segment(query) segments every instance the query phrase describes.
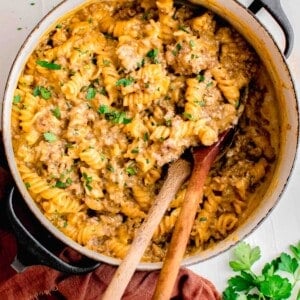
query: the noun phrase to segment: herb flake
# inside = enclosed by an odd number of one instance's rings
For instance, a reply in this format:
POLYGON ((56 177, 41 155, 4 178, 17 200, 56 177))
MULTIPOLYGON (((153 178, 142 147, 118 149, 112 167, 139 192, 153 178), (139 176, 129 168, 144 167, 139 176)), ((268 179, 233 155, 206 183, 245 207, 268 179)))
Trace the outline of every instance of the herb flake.
POLYGON ((59 70, 61 69, 61 65, 51 62, 50 62, 43 60, 38 60, 36 63, 40 66, 44 68, 46 68, 52 70, 59 70))

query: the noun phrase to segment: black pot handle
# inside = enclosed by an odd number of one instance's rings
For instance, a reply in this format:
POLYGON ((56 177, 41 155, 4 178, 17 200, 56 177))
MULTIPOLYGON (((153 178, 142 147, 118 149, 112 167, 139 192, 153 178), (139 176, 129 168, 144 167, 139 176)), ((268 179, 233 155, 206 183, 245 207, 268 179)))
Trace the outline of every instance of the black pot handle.
MULTIPOLYGON (((17 261, 20 261, 22 265, 33 265, 38 264, 45 265, 65 273, 78 274, 82 274, 90 272, 100 266, 100 263, 85 257, 76 265, 68 263, 62 260, 49 250, 38 240, 30 232, 24 225, 20 218, 16 215, 15 207, 20 207, 19 198, 22 197, 15 193, 14 188, 12 188, 8 196, 7 203, 7 214, 18 243, 18 248, 17 261), (13 203, 18 201, 18 203, 13 203)), ((51 239, 50 243, 55 244, 60 243, 46 231, 47 238, 51 239)), ((22 210, 26 209, 25 205, 22 210)), ((46 236, 44 232, 42 236, 46 236)), ((45 230, 43 227, 41 230, 45 230)))
POLYGON ((294 32, 290 23, 285 13, 282 8, 280 1, 281 0, 255 0, 249 5, 248 9, 255 14, 262 8, 264 8, 269 12, 279 25, 281 28, 285 36, 285 40, 286 42, 284 52, 285 57, 288 58, 291 53, 293 47, 294 41, 294 32))

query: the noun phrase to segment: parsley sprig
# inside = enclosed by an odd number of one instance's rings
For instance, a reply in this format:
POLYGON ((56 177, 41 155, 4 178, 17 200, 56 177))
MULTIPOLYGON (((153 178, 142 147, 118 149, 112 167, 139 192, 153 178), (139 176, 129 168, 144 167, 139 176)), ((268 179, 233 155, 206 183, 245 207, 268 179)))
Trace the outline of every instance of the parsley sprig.
MULTIPOLYGON (((300 281, 300 240, 297 245, 291 245, 290 248, 291 254, 283 252, 280 256, 270 262, 265 264, 260 274, 255 273, 252 268, 255 262, 261 258, 261 252, 259 247, 252 247, 248 244, 244 242, 240 243, 234 250, 234 259, 228 263, 233 270, 239 274, 229 279, 227 288, 223 291, 223 300, 236 300, 248 299, 252 300, 256 299, 265 300, 279 300, 288 299, 292 294, 293 290, 300 281)), ((295 299, 300 300, 300 289, 295 299)))

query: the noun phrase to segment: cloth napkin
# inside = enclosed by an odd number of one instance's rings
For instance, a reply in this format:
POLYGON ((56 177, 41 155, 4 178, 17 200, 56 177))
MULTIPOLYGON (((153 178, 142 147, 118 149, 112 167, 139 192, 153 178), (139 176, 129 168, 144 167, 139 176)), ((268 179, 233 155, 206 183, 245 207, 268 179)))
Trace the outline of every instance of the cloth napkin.
MULTIPOLYGON (((6 197, 10 186, 12 182, 3 153, 3 149, 0 144, 0 251, 0 300, 8 300, 46 299, 50 300, 55 299, 89 300, 96 299, 100 300, 102 295, 109 283, 116 269, 117 268, 106 264, 101 264, 95 271, 82 275, 75 275, 65 274, 46 266, 38 265, 27 267, 22 273, 16 273, 10 266, 17 252, 17 246, 15 237, 9 226, 4 209, 6 197)), ((173 290, 172 299, 178 299, 193 300, 197 299, 204 300, 216 300, 221 298, 218 292, 212 283, 208 280, 199 276, 188 269, 182 268, 179 273, 173 290)), ((123 296, 122 300, 150 300, 154 292, 159 271, 153 271, 149 272, 141 271, 137 271, 130 282, 123 296)), ((81 255, 70 248, 66 246, 58 256, 70 262, 74 262, 81 258, 81 255)))

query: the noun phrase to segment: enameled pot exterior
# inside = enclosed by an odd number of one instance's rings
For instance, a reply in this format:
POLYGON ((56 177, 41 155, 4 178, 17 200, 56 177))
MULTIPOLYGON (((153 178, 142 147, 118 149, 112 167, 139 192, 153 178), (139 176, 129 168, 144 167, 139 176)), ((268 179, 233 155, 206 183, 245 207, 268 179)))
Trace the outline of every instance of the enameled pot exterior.
MULTIPOLYGON (((211 249, 192 256, 183 261, 184 265, 193 264, 212 257, 228 249, 255 229, 266 217, 275 206, 284 190, 292 171, 297 150, 299 131, 299 117, 297 100, 292 78, 284 57, 270 34, 254 15, 237 1, 233 0, 194 0, 193 3, 202 5, 212 10, 231 23, 250 43, 255 49, 264 63, 274 85, 280 108, 280 117, 281 131, 279 159, 274 174, 273 178, 261 204, 249 217, 247 221, 238 228, 234 233, 211 249)), ((22 181, 16 165, 13 153, 11 130, 11 112, 13 95, 21 71, 25 63, 43 35, 63 16, 87 2, 82 0, 70 0, 64 1, 49 13, 36 27, 28 37, 19 52, 14 62, 7 82, 3 105, 3 136, 6 154, 10 169, 18 189, 30 209, 40 222, 44 226, 58 239, 84 255, 95 260, 115 265, 119 264, 119 260, 86 249, 67 237, 46 219, 38 208, 26 189, 22 181)), ((161 263, 140 263, 138 269, 143 270, 151 270, 161 268, 161 263)))

